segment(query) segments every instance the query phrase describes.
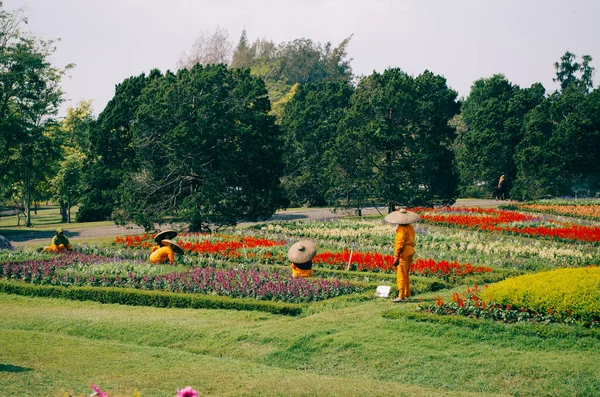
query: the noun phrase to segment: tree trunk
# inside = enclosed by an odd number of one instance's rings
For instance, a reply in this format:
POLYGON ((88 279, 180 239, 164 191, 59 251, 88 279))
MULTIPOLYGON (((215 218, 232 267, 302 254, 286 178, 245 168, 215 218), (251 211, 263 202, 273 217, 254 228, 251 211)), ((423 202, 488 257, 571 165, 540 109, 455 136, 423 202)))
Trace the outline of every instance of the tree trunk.
POLYGON ((66 204, 61 198, 59 201, 59 202, 61 218, 61 223, 67 223, 68 221, 67 211, 66 204))
POLYGON ((26 204, 25 202, 26 210, 26 222, 25 226, 28 227, 32 227, 31 218, 31 188, 29 172, 26 179, 26 188, 27 192, 26 195, 26 204))
POLYGON ((71 221, 71 195, 69 190, 69 192, 67 202, 67 223, 70 223, 71 221))

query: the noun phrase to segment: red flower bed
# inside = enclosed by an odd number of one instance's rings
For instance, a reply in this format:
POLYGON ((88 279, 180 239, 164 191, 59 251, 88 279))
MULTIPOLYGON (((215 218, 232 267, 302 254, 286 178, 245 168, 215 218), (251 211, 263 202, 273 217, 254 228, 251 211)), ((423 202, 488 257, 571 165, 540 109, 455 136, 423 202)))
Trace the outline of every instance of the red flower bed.
POLYGON ((447 207, 438 209, 422 207, 416 207, 411 210, 421 214, 421 219, 429 223, 458 226, 473 229, 504 232, 532 236, 541 236, 549 238, 594 242, 600 242, 600 227, 585 226, 547 221, 557 225, 553 227, 534 224, 542 218, 512 211, 477 208, 459 208, 447 207), (532 222, 532 226, 518 227, 509 226, 513 222, 532 222))
MULTIPOLYGON (((313 259, 313 263, 337 269, 346 269, 349 262, 351 269, 360 271, 383 272, 392 272, 393 268, 392 264, 394 259, 392 255, 383 255, 378 253, 366 252, 352 252, 346 250, 338 253, 325 252, 317 254, 313 259)), ((444 277, 453 275, 462 276, 469 274, 491 272, 492 268, 481 266, 474 266, 470 264, 459 264, 458 262, 436 261, 432 259, 424 259, 418 258, 410 267, 409 272, 414 275, 444 277)))
MULTIPOLYGON (((197 233, 183 233, 177 236, 176 241, 184 251, 188 251, 200 254, 214 255, 215 254, 226 257, 241 257, 240 249, 246 249, 260 247, 266 247, 279 246, 285 243, 261 238, 256 238, 249 236, 239 237, 241 236, 219 235, 213 235, 197 233), (198 240, 194 241, 195 238, 208 238, 209 236, 213 239, 220 239, 220 241, 198 240)), ((155 235, 145 234, 141 236, 121 236, 116 238, 115 243, 128 247, 135 248, 148 248, 156 244, 153 239, 155 235)))

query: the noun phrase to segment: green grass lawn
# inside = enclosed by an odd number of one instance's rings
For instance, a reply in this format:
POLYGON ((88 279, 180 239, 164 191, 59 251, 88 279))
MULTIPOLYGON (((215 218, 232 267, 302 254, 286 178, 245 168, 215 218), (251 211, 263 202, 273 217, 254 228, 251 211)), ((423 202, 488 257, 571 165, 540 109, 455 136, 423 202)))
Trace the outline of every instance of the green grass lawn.
MULTIPOLYGON (((0 351, 0 388, 3 396, 51 396, 66 391, 89 394, 89 382, 117 394, 130 394, 135 387, 144 396, 174 396, 176 389, 191 385, 203 395, 262 395, 267 396, 336 395, 353 396, 526 395, 591 396, 598 392, 600 384, 600 340, 590 337, 563 336, 543 337, 515 332, 515 326, 492 324, 474 329, 457 325, 417 321, 401 316, 397 319, 385 319, 382 312, 399 308, 388 300, 372 300, 333 307, 300 317, 281 316, 243 311, 168 309, 124 306, 0 294, 0 337, 3 347, 0 351)), ((414 309, 415 303, 402 306, 402 310, 414 309)), ((433 300, 434 294, 423 296, 433 300)))

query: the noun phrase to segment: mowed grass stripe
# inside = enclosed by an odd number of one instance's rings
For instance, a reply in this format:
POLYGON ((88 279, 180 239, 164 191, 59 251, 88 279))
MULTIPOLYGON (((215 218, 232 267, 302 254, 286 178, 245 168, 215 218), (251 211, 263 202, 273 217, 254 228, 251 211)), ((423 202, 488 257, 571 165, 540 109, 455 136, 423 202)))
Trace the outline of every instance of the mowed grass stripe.
MULTIPOLYGON (((421 395, 452 393, 466 395, 471 392, 489 395, 506 393, 532 395, 546 394, 551 390, 554 395, 590 395, 600 383, 600 341, 590 338, 544 338, 500 333, 445 324, 421 323, 405 319, 391 320, 382 317, 383 312, 395 306, 388 301, 370 301, 298 318, 283 317, 264 313, 215 310, 160 309, 34 298, 0 294, 0 329, 33 332, 43 332, 53 336, 75 337, 82 341, 124 345, 139 349, 152 348, 166 349, 174 354, 188 354, 239 363, 250 368, 260 367, 265 374, 263 395, 272 395, 271 372, 297 372, 320 379, 334 379, 347 384, 358 382, 367 385, 380 382, 396 385, 382 395, 406 388, 412 393, 411 385, 425 388, 421 395)), ((361 395, 343 387, 321 395, 361 395)), ((139 371, 146 372, 146 364, 130 364, 139 371)), ((113 384, 137 387, 127 379, 113 384)), ((369 389, 359 388, 366 395, 378 395, 369 389)), ((291 390, 280 395, 304 395, 291 390)), ((67 384, 79 377, 76 369, 67 384)), ((40 348, 46 354, 47 346, 42 344, 40 348)), ((156 363, 157 372, 164 363, 156 363)), ((2 359, 9 364, 22 365, 2 359)), ((406 310, 415 308, 410 303, 406 310)), ((98 348, 100 357, 104 348, 98 348)))
MULTIPOLYGON (((58 395, 64 391, 88 394, 90 382, 101 385, 102 389, 117 394, 131 394, 136 387, 144 397, 174 396, 177 389, 190 384, 204 396, 315 396, 319 395, 338 396, 387 396, 392 395, 415 396, 439 396, 441 391, 384 381, 319 375, 297 370, 285 370, 228 358, 219 358, 195 354, 167 348, 147 347, 30 331, 0 330, 0 339, 6 343, 0 355, 4 368, 10 368, 0 379, 0 388, 3 396, 33 397, 58 395), (127 389, 121 385, 130 385, 127 389)), ((465 393, 443 392, 448 396, 482 396, 478 393, 465 393)))

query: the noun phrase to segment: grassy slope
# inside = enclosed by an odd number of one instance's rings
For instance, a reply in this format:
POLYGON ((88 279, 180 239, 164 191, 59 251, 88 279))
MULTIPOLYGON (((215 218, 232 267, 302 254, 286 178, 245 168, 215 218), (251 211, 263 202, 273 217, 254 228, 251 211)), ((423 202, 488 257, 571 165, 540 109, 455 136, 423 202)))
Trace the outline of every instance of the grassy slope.
POLYGON ((88 384, 94 382, 115 393, 127 393, 137 386, 143 397, 175 395, 174 389, 190 385, 208 395, 416 395, 565 395, 594 395, 600 384, 600 341, 592 338, 544 338, 507 332, 493 333, 452 325, 416 322, 405 318, 391 320, 381 317, 382 312, 395 306, 387 300, 355 303, 297 318, 250 312, 203 310, 160 309, 0 295, 0 338, 4 347, 0 350, 0 387, 3 396, 25 396, 56 395, 63 390, 73 390, 77 393, 90 391, 88 384))

